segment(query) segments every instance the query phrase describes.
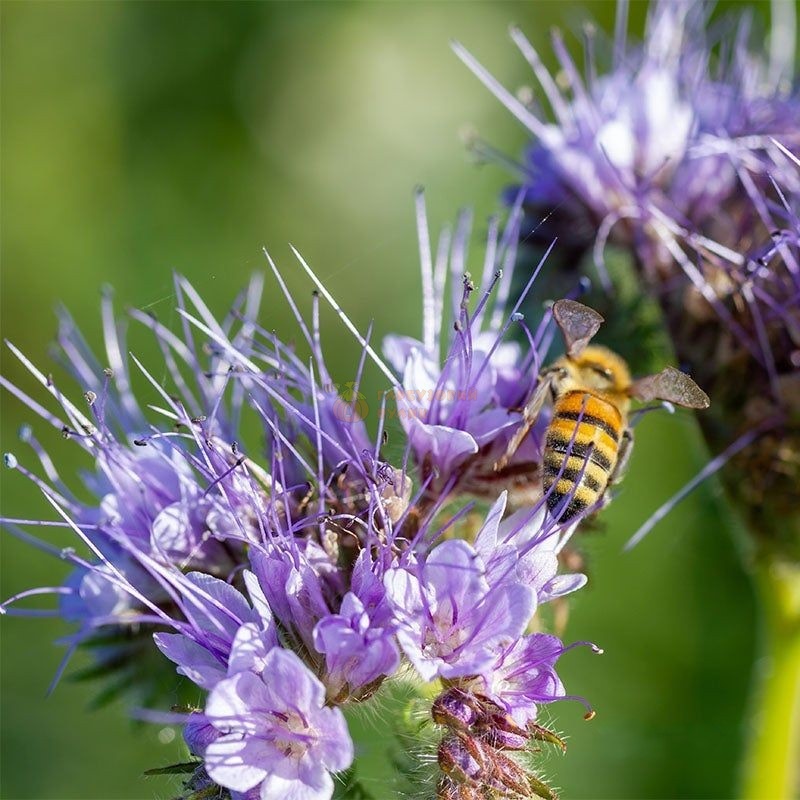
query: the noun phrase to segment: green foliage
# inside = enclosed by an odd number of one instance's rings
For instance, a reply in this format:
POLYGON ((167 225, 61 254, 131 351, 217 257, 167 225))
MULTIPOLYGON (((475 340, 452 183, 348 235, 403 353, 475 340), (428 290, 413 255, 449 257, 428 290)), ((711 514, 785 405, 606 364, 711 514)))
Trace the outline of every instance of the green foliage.
POLYGON ((352 767, 336 776, 336 781, 333 800, 377 800, 374 795, 367 791, 357 777, 357 772, 356 767, 352 767))
POLYGON ((90 684, 93 690, 88 709, 97 710, 122 699, 126 704, 149 708, 166 708, 172 705, 189 703, 196 698, 197 688, 187 679, 175 673, 173 665, 152 644, 152 630, 143 631, 127 629, 105 629, 80 645, 91 654, 91 664, 67 673, 67 679, 72 682, 90 684))
POLYGON ((144 774, 147 776, 166 775, 177 775, 194 773, 200 762, 196 761, 190 761, 188 762, 178 763, 158 768, 147 769, 144 774))

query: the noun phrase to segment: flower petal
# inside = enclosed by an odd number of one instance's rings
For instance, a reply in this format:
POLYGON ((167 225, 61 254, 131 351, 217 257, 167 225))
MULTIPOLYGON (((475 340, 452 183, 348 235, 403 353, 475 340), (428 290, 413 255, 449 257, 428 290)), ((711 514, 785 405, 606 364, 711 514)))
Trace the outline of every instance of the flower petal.
POLYGON ((267 655, 264 665, 264 675, 268 682, 264 688, 267 700, 275 710, 297 707, 302 709, 321 708, 325 701, 325 687, 295 653, 281 648, 275 648, 267 655))
POLYGON ((188 637, 181 634, 157 633, 152 636, 157 646, 166 657, 178 665, 178 672, 186 676, 200 687, 210 690, 226 677, 225 668, 221 661, 209 650, 188 637))
POLYGON ((267 688, 259 677, 250 672, 240 672, 221 681, 214 687, 207 700, 205 712, 210 721, 220 730, 244 733, 252 736, 269 730, 270 712, 276 710, 267 692, 267 688))
POLYGON ((238 791, 247 791, 260 783, 267 775, 267 770, 264 765, 274 760, 275 750, 274 746, 263 740, 250 737, 243 739, 239 733, 223 736, 207 746, 205 753, 205 766, 210 778, 221 786, 238 791))
POLYGON ((309 768, 303 775, 303 779, 282 777, 273 773, 267 777, 261 787, 261 800, 330 800, 333 794, 334 785, 332 777, 320 764, 309 768))

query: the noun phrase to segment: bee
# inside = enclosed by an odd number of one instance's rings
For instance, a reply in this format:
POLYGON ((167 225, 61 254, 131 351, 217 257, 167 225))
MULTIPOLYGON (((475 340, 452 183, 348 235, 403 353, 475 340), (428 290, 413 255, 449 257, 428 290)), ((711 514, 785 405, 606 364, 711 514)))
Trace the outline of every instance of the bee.
POLYGON ((495 466, 498 470, 505 465, 520 445, 535 421, 549 394, 553 407, 553 414, 545 435, 542 482, 548 508, 555 519, 565 522, 602 501, 609 487, 623 477, 630 456, 633 440, 629 417, 631 398, 646 402, 658 400, 696 409, 709 407, 709 398, 689 376, 669 366, 659 373, 634 380, 624 359, 609 348, 589 344, 604 320, 600 314, 579 302, 563 299, 553 305, 553 316, 565 340, 566 354, 542 372, 541 380, 523 411, 523 423, 510 442, 506 453, 495 466))

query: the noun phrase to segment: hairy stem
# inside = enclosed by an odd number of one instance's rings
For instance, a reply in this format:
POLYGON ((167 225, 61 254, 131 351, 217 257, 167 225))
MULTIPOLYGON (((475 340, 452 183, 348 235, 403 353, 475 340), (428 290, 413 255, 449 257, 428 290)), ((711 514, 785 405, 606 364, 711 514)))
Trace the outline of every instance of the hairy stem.
POLYGON ((747 734, 749 739, 743 775, 742 797, 746 800, 790 800, 800 793, 800 565, 765 561, 755 570, 762 615, 761 655, 756 665, 754 693, 751 709, 752 716, 747 734))

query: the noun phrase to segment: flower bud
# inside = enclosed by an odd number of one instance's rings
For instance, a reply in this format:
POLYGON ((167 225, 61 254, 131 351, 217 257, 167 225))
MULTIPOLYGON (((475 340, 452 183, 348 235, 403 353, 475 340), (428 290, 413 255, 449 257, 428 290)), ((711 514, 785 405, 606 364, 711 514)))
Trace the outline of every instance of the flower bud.
POLYGON ((443 776, 437 786, 436 800, 483 800, 483 796, 480 788, 464 784, 457 784, 450 777, 443 776))
MULTIPOLYGON (((491 776, 494 782, 524 797, 532 797, 531 785, 532 780, 538 784, 522 767, 509 757, 497 751, 493 751, 491 759, 492 763, 492 771, 491 776)), ((537 789, 536 794, 551 800, 553 795, 548 788, 546 794, 541 794, 537 789)))
POLYGON ((437 724, 446 726, 454 730, 465 731, 471 727, 478 716, 471 698, 465 691, 456 687, 452 687, 437 697, 432 706, 431 712, 433 719, 437 724))
POLYGON ((481 732, 481 740, 493 748, 504 750, 520 751, 526 749, 529 739, 527 735, 521 734, 516 731, 503 730, 502 728, 488 728, 481 732))
POLYGON ((535 723, 530 722, 527 727, 528 732, 531 738, 553 744, 561 748, 562 752, 566 752, 566 745, 565 741, 551 730, 535 723))
POLYGON ((483 765, 483 754, 477 742, 469 736, 459 735, 449 735, 442 740, 439 746, 437 756, 440 769, 456 783, 470 784, 480 780, 484 772, 483 765))

